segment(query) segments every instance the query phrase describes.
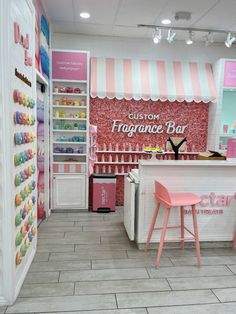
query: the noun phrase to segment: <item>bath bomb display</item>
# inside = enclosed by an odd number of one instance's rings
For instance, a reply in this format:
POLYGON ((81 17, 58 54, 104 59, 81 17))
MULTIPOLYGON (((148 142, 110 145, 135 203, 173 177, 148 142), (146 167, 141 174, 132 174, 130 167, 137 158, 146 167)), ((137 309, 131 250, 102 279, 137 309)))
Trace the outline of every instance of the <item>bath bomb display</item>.
POLYGON ((17 252, 15 261, 17 266, 18 265, 22 262, 22 254, 19 250, 19 252, 17 252))

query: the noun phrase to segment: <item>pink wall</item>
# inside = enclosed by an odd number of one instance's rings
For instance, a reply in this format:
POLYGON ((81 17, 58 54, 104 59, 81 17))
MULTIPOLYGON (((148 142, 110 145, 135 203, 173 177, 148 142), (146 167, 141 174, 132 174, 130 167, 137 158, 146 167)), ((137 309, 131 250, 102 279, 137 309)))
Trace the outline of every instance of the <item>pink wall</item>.
MULTIPOLYGON (((187 143, 188 151, 192 151, 193 147, 195 151, 205 151, 207 144, 208 120, 208 105, 203 103, 190 103, 192 104, 173 102, 174 103, 155 101, 144 101, 126 100, 90 98, 90 123, 98 126, 97 141, 99 150, 102 150, 104 142, 108 149, 111 143, 113 151, 114 150, 117 142, 121 151, 125 142, 127 151, 131 142, 133 150, 138 143, 141 150, 143 142, 146 146, 150 144, 154 145, 158 144, 163 145, 169 136, 187 137, 187 143), (166 121, 173 120, 176 124, 183 125, 188 125, 184 133, 182 134, 168 134, 164 133, 160 134, 136 133, 131 138, 127 136, 127 133, 112 133, 112 120, 122 120, 122 123, 127 124, 141 124, 145 125, 160 124, 164 125, 166 121), (131 120, 127 117, 130 113, 159 114, 161 119, 157 120, 131 120)), ((117 176, 117 205, 123 205, 123 196, 124 182, 122 176, 117 176)), ((114 166, 112 166, 110 170, 114 171, 114 166)), ((108 154, 106 154, 105 158, 107 161, 108 154)), ((124 170, 127 171, 127 167, 126 165, 124 170)))

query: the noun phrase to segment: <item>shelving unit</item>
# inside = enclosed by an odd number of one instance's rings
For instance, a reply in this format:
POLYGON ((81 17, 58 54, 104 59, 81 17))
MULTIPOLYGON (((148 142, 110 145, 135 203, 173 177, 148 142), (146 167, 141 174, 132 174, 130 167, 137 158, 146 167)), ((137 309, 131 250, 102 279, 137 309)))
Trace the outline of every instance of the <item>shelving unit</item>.
POLYGON ((236 64, 236 59, 219 59, 214 65, 213 70, 214 76, 216 83, 216 87, 218 91, 218 98, 217 103, 213 103, 209 104, 208 141, 208 149, 215 150, 226 151, 227 147, 227 142, 229 138, 236 138, 236 134, 233 134, 231 129, 233 124, 236 120, 236 109, 235 105, 236 97, 236 80, 233 81, 234 73, 234 65, 231 72, 227 65, 230 63, 232 64, 236 64), (224 125, 228 126, 228 130, 224 130, 224 125), (232 85, 227 83, 232 82, 232 85))
MULTIPOLYGON (((89 53, 81 51, 59 50, 52 50, 52 65, 51 98, 51 156, 52 170, 52 208, 57 210, 74 209, 88 209, 88 159, 89 147, 88 143, 89 139, 88 133, 89 127, 89 53), (80 73, 78 73, 78 79, 68 79, 66 72, 60 71, 60 65, 57 69, 57 59, 66 58, 70 61, 71 56, 74 57, 80 56, 84 59, 80 73), (63 88, 68 91, 69 87, 72 90, 79 89, 80 93, 66 92, 59 92, 63 88), (86 79, 79 79, 79 75, 84 75, 86 79)), ((69 66, 73 67, 74 62, 69 66)), ((75 74, 71 73, 72 77, 75 74)))
POLYGON ((20 6, 18 0, 0 1, 0 109, 0 206, 0 307, 5 304, 9 305, 15 302, 35 254, 37 242, 37 198, 36 189, 32 189, 32 181, 37 187, 36 166, 36 145, 35 136, 37 123, 32 122, 36 116, 36 108, 34 104, 36 100, 36 76, 34 66, 35 47, 34 42, 35 31, 34 26, 35 13, 32 1, 22 1, 20 6), (31 123, 21 124, 27 122, 17 119, 16 115, 30 119, 31 123), (26 49, 19 41, 24 40, 27 36, 29 45, 26 49), (32 63, 25 59, 26 54, 28 58, 32 57, 32 63), (18 27, 20 34, 14 32, 18 27), (25 99, 24 104, 21 99, 25 99))

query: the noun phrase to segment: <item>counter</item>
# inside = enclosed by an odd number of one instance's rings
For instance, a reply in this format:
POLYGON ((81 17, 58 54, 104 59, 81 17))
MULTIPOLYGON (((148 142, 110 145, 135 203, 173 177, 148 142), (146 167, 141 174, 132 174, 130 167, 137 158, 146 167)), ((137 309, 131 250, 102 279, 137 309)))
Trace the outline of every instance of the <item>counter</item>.
MULTIPOLYGON (((159 160, 155 161, 141 160, 139 163, 139 172, 131 172, 125 182, 125 215, 124 223, 130 239, 135 239, 138 244, 146 243, 147 234, 151 221, 154 209, 156 204, 154 196, 154 181, 158 180, 165 185, 173 192, 191 192, 200 196, 202 200, 196 207, 198 211, 198 220, 200 241, 232 241, 236 225, 236 162, 217 160, 159 160), (129 192, 133 190, 128 186, 134 184, 133 194, 129 192)), ((171 212, 169 225, 174 225, 179 224, 180 218, 179 210, 175 207, 171 212)), ((186 207, 185 212, 185 221, 187 228, 192 229, 192 218, 190 208, 186 207)), ((172 237, 179 236, 179 230, 168 230, 167 237, 172 237)), ((161 226, 164 211, 161 207, 158 217, 157 226, 161 226)), ((159 242, 160 231, 153 234, 152 242, 159 242)))

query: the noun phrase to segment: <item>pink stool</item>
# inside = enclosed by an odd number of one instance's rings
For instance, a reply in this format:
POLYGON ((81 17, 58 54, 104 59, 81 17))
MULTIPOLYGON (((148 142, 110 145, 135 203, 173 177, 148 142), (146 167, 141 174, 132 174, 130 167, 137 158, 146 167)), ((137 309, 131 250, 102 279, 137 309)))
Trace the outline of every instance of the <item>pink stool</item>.
POLYGON ((236 246, 236 232, 235 232, 233 240, 233 243, 232 248, 235 248, 236 246))
POLYGON ((146 245, 146 252, 147 252, 153 231, 154 230, 162 230, 161 235, 159 247, 156 262, 156 266, 159 267, 160 263, 160 258, 163 250, 164 242, 175 242, 179 240, 181 243, 181 248, 184 249, 184 240, 195 240, 196 246, 196 252, 198 265, 200 268, 201 264, 200 246, 199 242, 197 221, 195 205, 201 201, 200 197, 192 193, 170 193, 165 186, 155 180, 155 196, 157 201, 157 205, 155 209, 150 228, 148 234, 146 245), (181 222, 180 226, 173 226, 167 227, 170 214, 171 207, 180 207, 180 218, 181 222), (192 211, 194 234, 188 229, 184 226, 184 206, 192 206, 192 211), (181 228, 181 236, 178 240, 174 239, 165 240, 166 229, 181 228), (159 228, 155 228, 155 225, 160 206, 161 204, 166 210, 166 211, 163 223, 163 227, 159 228), (184 237, 184 230, 188 231, 193 237, 184 237))

